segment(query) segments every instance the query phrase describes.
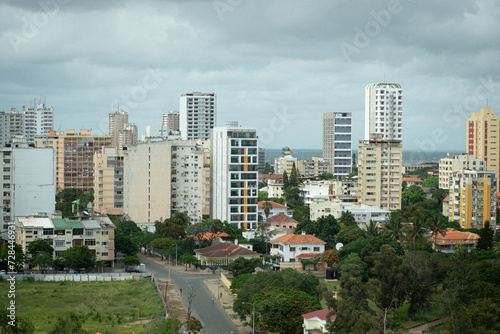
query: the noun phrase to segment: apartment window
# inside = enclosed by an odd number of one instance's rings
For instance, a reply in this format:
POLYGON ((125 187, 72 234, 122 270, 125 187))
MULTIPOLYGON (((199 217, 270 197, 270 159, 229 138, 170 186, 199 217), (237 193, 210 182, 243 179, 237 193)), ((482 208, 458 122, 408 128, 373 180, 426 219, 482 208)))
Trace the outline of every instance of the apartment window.
POLYGON ((85 231, 85 236, 93 236, 94 235, 94 231, 92 230, 88 230, 90 231, 85 231))
POLYGON ((52 235, 54 234, 54 230, 52 229, 43 229, 43 235, 52 235))
POLYGON ((101 255, 103 257, 107 257, 108 256, 108 252, 102 252, 101 255))
POLYGON ((96 243, 95 239, 89 239, 85 240, 85 245, 90 246, 95 246, 96 244, 96 243))
POLYGON ((55 247, 64 247, 65 243, 65 241, 63 240, 56 240, 55 243, 55 247))
POLYGON ((101 244, 102 246, 107 248, 108 246, 108 242, 101 242, 101 244))
POLYGON ((315 252, 319 252, 320 251, 320 247, 314 247, 314 250, 315 252))
POLYGON ((293 252, 297 251, 296 250, 296 248, 294 247, 290 247, 290 251, 293 252))
POLYGON ((102 231, 102 233, 100 234, 104 235, 108 235, 108 231, 102 231))

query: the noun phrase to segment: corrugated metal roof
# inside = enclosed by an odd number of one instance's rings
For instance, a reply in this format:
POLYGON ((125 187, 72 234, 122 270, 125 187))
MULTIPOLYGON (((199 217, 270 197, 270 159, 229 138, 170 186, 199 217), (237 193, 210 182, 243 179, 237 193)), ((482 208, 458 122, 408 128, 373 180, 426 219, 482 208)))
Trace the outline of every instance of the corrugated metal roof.
POLYGON ((85 229, 100 229, 101 227, 101 225, 95 220, 82 220, 81 222, 85 229))

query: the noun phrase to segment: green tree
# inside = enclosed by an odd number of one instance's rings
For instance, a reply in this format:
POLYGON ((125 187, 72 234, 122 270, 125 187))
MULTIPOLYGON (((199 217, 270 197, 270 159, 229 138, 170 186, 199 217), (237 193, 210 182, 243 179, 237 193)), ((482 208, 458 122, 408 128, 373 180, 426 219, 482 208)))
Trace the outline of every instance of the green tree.
POLYGON ((319 279, 315 276, 299 272, 293 269, 286 269, 281 271, 262 271, 251 275, 246 284, 238 290, 237 297, 233 305, 233 310, 240 315, 242 319, 251 314, 252 305, 244 304, 252 301, 255 295, 261 293, 265 287, 279 287, 284 289, 288 289, 302 291, 311 296, 319 296, 318 288, 320 284, 319 279))
POLYGON ((406 228, 404 241, 404 245, 405 249, 413 248, 413 251, 415 251, 417 245, 423 246, 428 242, 426 238, 427 229, 422 220, 416 220, 410 227, 406 228))
POLYGON ((296 333, 301 332, 303 320, 302 314, 308 313, 317 310, 321 308, 318 297, 309 295, 304 292, 285 288, 273 287, 265 287, 262 292, 256 295, 253 300, 255 304, 255 319, 256 327, 261 328, 273 333, 296 333))
POLYGON ((183 263, 185 264, 185 270, 187 270, 187 265, 189 264, 190 268, 192 264, 196 264, 200 262, 199 261, 194 255, 186 253, 181 256, 179 260, 183 263))
POLYGON ((144 254, 149 253, 151 257, 151 253, 155 245, 154 240, 162 237, 161 235, 149 232, 150 231, 140 231, 135 234, 134 239, 140 247, 144 249, 144 254))
POLYGON ((299 185, 300 181, 300 174, 297 168, 296 167, 295 162, 293 162, 292 167, 291 173, 289 181, 289 185, 295 187, 296 187, 299 185))
POLYGON ((193 316, 189 316, 187 320, 186 321, 186 329, 195 333, 197 333, 202 330, 203 327, 201 323, 198 319, 193 316))
POLYGON ((85 319, 83 315, 79 315, 74 312, 70 312, 67 316, 63 316, 59 315, 58 319, 52 328, 49 332, 49 334, 83 334, 88 332, 81 328, 85 319))
POLYGON ((71 202, 77 200, 79 196, 83 194, 83 190, 75 188, 68 188, 62 190, 58 193, 56 195, 56 201, 59 202, 71 202))
POLYGON ((163 235, 165 237, 170 237, 174 239, 183 239, 186 235, 186 228, 191 224, 189 218, 187 214, 183 212, 176 212, 175 215, 167 219, 163 222, 155 222, 156 233, 163 235))
POLYGON ((248 280, 252 277, 252 274, 248 273, 250 274, 242 274, 236 277, 235 277, 231 280, 231 284, 230 288, 232 292, 232 293, 236 295, 238 293, 239 289, 246 285, 248 280))
POLYGON ((43 272, 54 265, 53 256, 52 258, 52 253, 48 253, 44 251, 40 252, 33 258, 31 262, 32 266, 37 267, 43 272))
POLYGON ((366 238, 367 236, 366 232, 360 228, 357 224, 353 225, 348 225, 341 229, 336 238, 336 242, 339 242, 345 245, 351 242, 359 239, 366 238))
POLYGON ((437 250, 437 236, 440 234, 444 236, 446 236, 447 232, 447 228, 446 221, 442 219, 442 215, 436 214, 433 218, 428 221, 427 226, 431 233, 431 238, 433 235, 434 239, 435 250, 437 250))
POLYGON ((283 173, 283 179, 282 177, 283 183, 283 189, 285 189, 290 185, 288 175, 286 171, 286 169, 283 173))
POLYGON ((163 318, 158 318, 148 324, 147 329, 147 333, 164 334, 176 334, 180 333, 180 329, 182 328, 183 324, 177 317, 178 316, 174 315, 166 318, 162 317, 163 318))
POLYGON ((120 262, 124 264, 125 268, 125 270, 130 266, 135 266, 140 264, 140 258, 136 255, 129 255, 131 256, 127 256, 120 259, 120 262))
POLYGON ((27 252, 32 259, 38 254, 41 252, 50 253, 48 254, 53 254, 54 250, 54 248, 45 241, 41 239, 38 239, 28 244, 27 248, 27 252))
POLYGON ((390 216, 385 220, 384 224, 385 230, 383 233, 388 238, 392 240, 400 241, 403 240, 404 236, 404 230, 402 221, 401 216, 399 213, 394 212, 390 214, 390 216))
MULTIPOLYGON (((30 334, 35 333, 35 327, 33 323, 29 319, 18 314, 15 315, 15 319, 9 318, 10 312, 8 309, 9 305, 0 303, 0 333, 5 334, 30 334)), ((3 297, 5 301, 6 301, 6 297, 3 297)))
POLYGON ((326 249, 333 249, 335 244, 335 239, 336 235, 340 232, 341 228, 339 224, 333 215, 328 216, 319 218, 315 221, 311 222, 307 227, 307 234, 311 234, 322 240, 326 242, 326 249))
POLYGON ((328 306, 332 306, 336 313, 336 319, 328 329, 340 334, 347 333, 365 333, 378 329, 378 322, 374 313, 368 305, 369 292, 370 290, 368 286, 362 282, 360 268, 354 264, 343 266, 341 280, 341 286, 338 299, 331 299, 328 306))
POLYGON ((489 220, 484 223, 484 227, 480 229, 479 234, 480 239, 478 241, 476 247, 478 249, 488 250, 492 248, 493 246, 494 231, 491 229, 489 220))
POLYGON ((329 180, 334 179, 334 175, 331 173, 323 172, 319 177, 320 180, 329 180))
POLYGON ((0 246, 0 270, 11 271, 19 271, 22 267, 25 260, 25 256, 22 250, 22 246, 16 243, 10 244, 12 243, 5 243, 0 246), (9 263, 9 259, 14 266, 14 270, 12 270, 8 267, 9 263), (12 251, 14 251, 14 259, 12 259, 12 251), (9 253, 10 250, 10 255, 9 253))
POLYGON ((269 217, 270 212, 272 209, 272 205, 271 203, 266 201, 267 202, 262 203, 262 208, 266 217, 266 222, 269 217))
POLYGON ((372 238, 377 236, 380 235, 380 228, 379 228, 377 223, 371 219, 368 225, 366 226, 366 230, 368 237, 372 238))
POLYGON ((357 224, 355 219, 353 215, 350 211, 346 210, 347 211, 342 211, 340 218, 339 217, 338 221, 340 224, 344 224, 344 226, 353 225, 357 224))
POLYGON ((422 187, 426 187, 439 188, 439 176, 431 176, 425 180, 424 181, 422 185, 422 187))
POLYGON ((289 186, 285 188, 284 187, 283 196, 287 202, 288 205, 292 207, 301 206, 303 205, 303 201, 301 197, 300 196, 300 192, 297 186, 289 186))
MULTIPOLYGON (((387 327, 388 314, 393 307, 398 307, 398 304, 402 304, 408 294, 409 282, 408 275, 409 269, 403 261, 403 256, 398 256, 392 247, 383 244, 379 252, 374 253, 369 257, 369 261, 373 264, 371 271, 375 279, 375 284, 379 289, 373 290, 375 294, 374 300, 379 308, 383 311, 383 315, 384 333, 387 327)), ((389 324, 389 328, 393 329, 393 324, 389 324)))
POLYGON ((255 267, 251 260, 241 257, 240 257, 228 264, 228 270, 232 273, 234 277, 236 277, 242 274, 246 274, 255 272, 255 267))
POLYGON ((66 268, 72 269, 76 271, 80 269, 84 269, 89 270, 95 267, 96 259, 95 255, 89 249, 85 244, 81 246, 74 246, 70 248, 63 252, 61 256, 63 260, 66 268))

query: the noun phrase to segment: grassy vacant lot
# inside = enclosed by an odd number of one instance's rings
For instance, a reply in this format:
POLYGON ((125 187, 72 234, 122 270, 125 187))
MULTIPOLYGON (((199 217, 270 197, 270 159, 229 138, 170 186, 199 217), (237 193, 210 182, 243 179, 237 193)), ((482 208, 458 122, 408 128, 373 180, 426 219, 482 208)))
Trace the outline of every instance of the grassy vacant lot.
MULTIPOLYGON (((29 282, 25 281, 16 283, 16 299, 17 314, 29 318, 36 328, 36 333, 44 333, 49 331, 57 320, 58 315, 66 315, 71 311, 85 316, 83 328, 94 331, 121 333, 145 333, 144 325, 139 323, 142 320, 151 319, 163 314, 163 305, 153 282, 144 279, 113 282, 90 282, 80 283, 67 281, 63 282, 29 282)), ((8 285, 6 281, 0 281, 0 288, 1 304, 6 300, 8 285)))

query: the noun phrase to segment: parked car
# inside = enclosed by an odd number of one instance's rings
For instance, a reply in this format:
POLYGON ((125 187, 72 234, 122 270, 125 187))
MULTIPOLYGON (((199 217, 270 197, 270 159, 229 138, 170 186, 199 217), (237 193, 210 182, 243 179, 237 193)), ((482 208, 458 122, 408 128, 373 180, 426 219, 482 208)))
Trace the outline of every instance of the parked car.
POLYGON ((134 268, 128 268, 127 267, 126 272, 131 273, 140 273, 140 271, 138 269, 134 268))

